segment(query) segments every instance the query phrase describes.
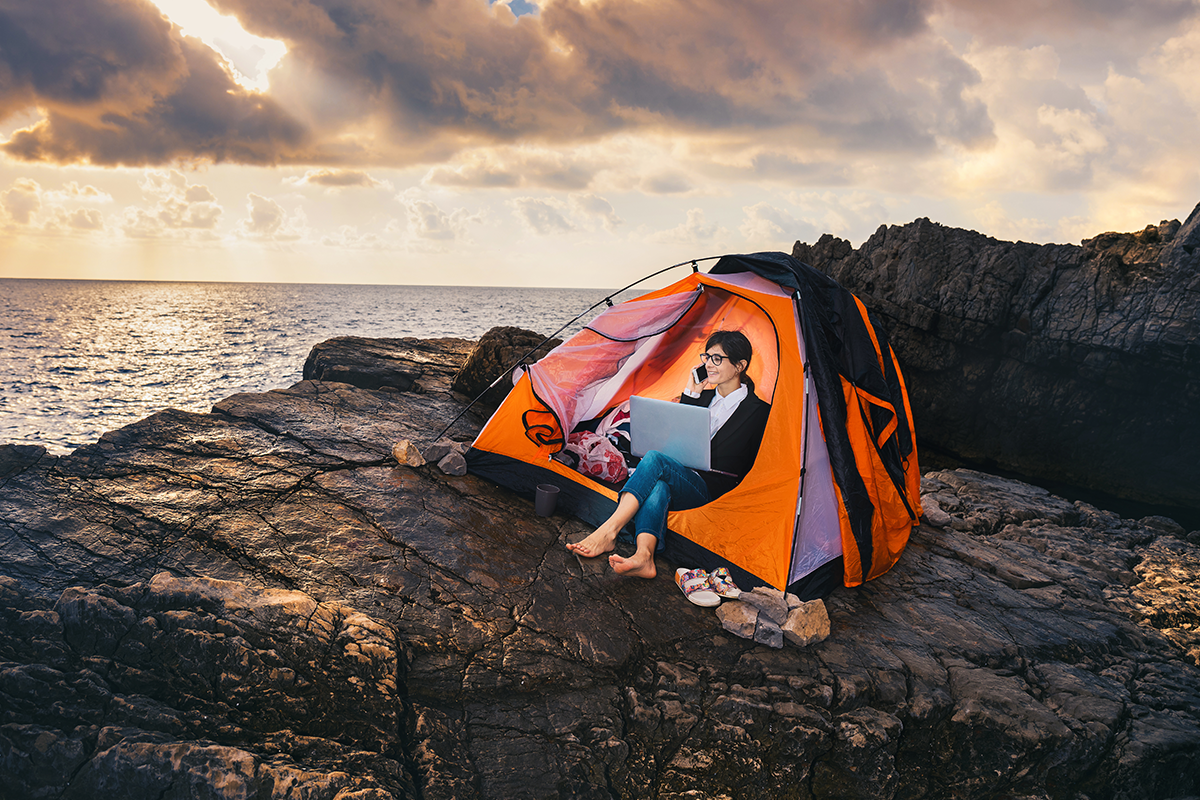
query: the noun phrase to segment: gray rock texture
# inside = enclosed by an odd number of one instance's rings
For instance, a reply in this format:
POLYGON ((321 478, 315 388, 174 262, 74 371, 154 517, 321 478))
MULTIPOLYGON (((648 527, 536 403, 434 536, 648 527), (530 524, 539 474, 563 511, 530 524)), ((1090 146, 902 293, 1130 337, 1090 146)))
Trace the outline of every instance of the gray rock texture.
MULTIPOLYGON (((663 561, 654 580, 622 579, 602 559, 578 559, 562 546, 588 529, 567 517, 537 518, 531 502, 477 478, 397 465, 390 448, 403 438, 424 445, 462 407, 449 388, 471 342, 388 343, 388 362, 412 363, 420 394, 309 379, 284 390, 228 398, 207 415, 166 410, 63 457, 0 446, 0 798, 180 797, 345 800, 400 798, 1064 798, 1182 798, 1200 794, 1200 551, 1185 531, 1161 518, 1132 521, 1018 482, 964 470, 930 473, 923 487, 953 523, 943 529, 919 526, 897 567, 873 583, 828 597, 829 637, 805 648, 773 648, 726 634, 714 612, 686 602, 663 561)), ((461 424, 466 432, 482 423, 470 413, 461 424)))
POLYGON ((992 464, 1029 476, 1093 489, 1134 500, 1200 509, 1200 297, 1200 206, 1182 226, 1175 220, 1132 234, 1106 233, 1077 245, 1012 243, 920 219, 904 226, 882 227, 855 251, 848 242, 826 235, 813 245, 797 243, 792 255, 833 277, 860 296, 886 325, 905 372, 919 443, 976 463, 992 464))
POLYGON ((491 329, 481 337, 477 345, 454 378, 451 388, 473 399, 482 394, 482 404, 493 409, 499 406, 512 388, 511 373, 518 361, 523 359, 526 364, 534 363, 563 341, 555 337, 545 342, 544 336, 535 332, 515 327, 502 326, 491 329), (496 379, 503 375, 495 385, 491 386, 496 379))
POLYGON ((427 346, 417 339, 371 339, 360 337, 346 336, 331 339, 314 346, 304 365, 302 375, 304 380, 347 383, 361 388, 419 392, 422 388, 418 380, 429 365, 431 356, 436 358, 441 349, 437 340, 427 346))

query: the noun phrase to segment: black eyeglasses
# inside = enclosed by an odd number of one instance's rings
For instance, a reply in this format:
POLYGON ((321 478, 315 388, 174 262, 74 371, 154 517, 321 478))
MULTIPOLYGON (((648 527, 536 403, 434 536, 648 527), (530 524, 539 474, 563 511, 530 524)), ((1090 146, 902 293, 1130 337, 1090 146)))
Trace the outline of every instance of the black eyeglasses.
POLYGON ((728 357, 723 355, 717 354, 702 353, 700 356, 701 360, 706 363, 710 363, 715 367, 719 367, 728 357))

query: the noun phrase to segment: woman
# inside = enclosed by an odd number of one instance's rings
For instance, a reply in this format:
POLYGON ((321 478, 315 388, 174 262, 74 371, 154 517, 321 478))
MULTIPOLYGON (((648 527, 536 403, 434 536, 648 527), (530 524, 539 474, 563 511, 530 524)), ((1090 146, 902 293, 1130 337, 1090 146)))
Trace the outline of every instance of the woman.
POLYGON ((698 473, 656 450, 646 454, 622 489, 615 512, 589 536, 577 543, 566 544, 568 549, 582 557, 596 557, 613 550, 619 533, 628 522, 633 521, 637 548, 633 556, 625 558, 613 553, 608 559, 615 572, 649 579, 656 576, 654 553, 661 548, 668 510, 683 510, 702 506, 737 485, 753 464, 763 437, 770 406, 755 394, 753 382, 745 373, 753 356, 752 345, 741 331, 716 331, 708 338, 702 358, 708 374, 701 384, 692 377, 680 401, 710 408, 711 472, 698 473))

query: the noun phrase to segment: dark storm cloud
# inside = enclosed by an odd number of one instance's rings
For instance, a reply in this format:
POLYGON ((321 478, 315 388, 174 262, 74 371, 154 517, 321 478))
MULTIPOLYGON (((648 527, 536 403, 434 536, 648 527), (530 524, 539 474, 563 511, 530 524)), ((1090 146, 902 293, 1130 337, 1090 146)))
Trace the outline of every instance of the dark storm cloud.
MULTIPOLYGON (((932 41, 926 22, 935 0, 862 0, 853 4, 768 0, 660 0, 632 3, 615 0, 545 0, 538 15, 513 16, 507 8, 478 0, 215 0, 220 11, 235 14, 252 34, 284 40, 290 52, 273 76, 270 97, 247 92, 232 81, 214 53, 196 40, 183 38, 145 0, 0 0, 0 118, 37 105, 46 118, 2 147, 7 154, 21 159, 139 165, 193 159, 249 163, 398 164, 437 160, 465 147, 518 142, 560 145, 633 129, 675 134, 796 130, 830 147, 907 152, 929 151, 940 141, 976 144, 992 135, 987 110, 967 92, 979 78, 970 67, 932 41), (935 70, 926 82, 902 73, 912 69, 935 70), (913 50, 933 53, 914 60, 913 50)), ((482 171, 477 175, 440 175, 445 182, 523 184, 523 177, 482 171)), ((587 186, 591 173, 564 172, 557 180, 567 189, 587 186)), ((544 186, 555 178, 547 172, 536 183, 544 186)), ((964 14, 976 10, 963 0, 964 14)))
MULTIPOLYGON (((222 11, 235 13, 251 33, 281 38, 288 43, 290 66, 281 73, 278 96, 321 110, 302 116, 330 132, 354 123, 368 109, 387 115, 398 150, 436 135, 461 137, 464 144, 530 141, 553 144, 634 129, 685 132, 805 127, 834 141, 848 135, 861 145, 928 149, 936 138, 973 143, 990 135, 990 122, 982 105, 963 94, 978 78, 961 60, 937 90, 893 80, 886 67, 891 53, 928 35, 926 17, 933 4, 924 0, 869 0, 852 4, 750 0, 735 7, 719 0, 661 0, 654 2, 547 0, 538 16, 512 17, 507 9, 475 0, 217 0, 222 11), (847 119, 846 109, 856 98, 843 94, 848 88, 860 93, 860 104, 847 119), (327 87, 313 87, 312 74, 328 75, 327 87)), ((512 177, 491 175, 499 185, 512 185, 512 177)))
POLYGON ((51 0, 39 3, 0 0, 0 118, 36 105, 45 117, 32 127, 17 132, 0 150, 17 159, 63 163, 86 162, 103 165, 149 165, 192 159, 260 164, 274 163, 294 155, 305 142, 305 131, 272 100, 239 88, 208 47, 194 39, 181 37, 151 4, 134 0, 119 1, 51 0))
POLYGON ((145 2, 137 3, 101 0, 94 2, 0 0, 0 119, 32 103, 71 109, 81 115, 102 114, 109 104, 119 104, 132 111, 146 106, 181 79, 185 65, 177 43, 170 35, 170 25, 156 8, 145 2))

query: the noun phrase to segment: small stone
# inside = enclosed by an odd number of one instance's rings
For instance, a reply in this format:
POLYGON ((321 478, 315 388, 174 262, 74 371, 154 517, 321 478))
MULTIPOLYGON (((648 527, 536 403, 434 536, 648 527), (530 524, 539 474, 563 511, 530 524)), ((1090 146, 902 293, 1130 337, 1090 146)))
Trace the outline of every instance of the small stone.
POLYGON ((795 594, 787 593, 785 599, 789 612, 793 609, 800 606, 804 601, 800 600, 795 594))
POLYGON ((466 474, 467 470, 467 466, 466 461, 462 454, 452 451, 446 455, 438 462, 438 466, 444 474, 455 476, 461 476, 466 474))
POLYGON ((420 467, 427 463, 426 460, 415 445, 409 440, 405 439, 395 444, 392 451, 393 456, 399 464, 406 465, 412 467, 420 467))
POLYGON ((753 638, 758 643, 777 649, 782 648, 784 641, 784 635, 781 627, 764 614, 760 613, 758 616, 753 638))
POLYGON ((799 607, 792 610, 782 628, 782 632, 787 641, 797 646, 802 647, 821 642, 830 635, 830 622, 827 610, 823 601, 819 599, 803 602, 799 607))
POLYGON ((782 592, 771 587, 764 587, 760 586, 749 592, 743 591, 739 599, 756 607, 777 625, 781 624, 788 618, 788 608, 787 603, 782 592))
POLYGON ((932 496, 926 495, 921 498, 922 511, 922 515, 926 523, 937 528, 944 528, 952 524, 952 517, 944 511, 932 496))
POLYGON ((424 455, 427 461, 436 463, 441 461, 446 455, 454 451, 456 442, 446 437, 442 437, 426 448, 424 455))
POLYGON ((729 632, 744 639, 753 639, 755 634, 758 615, 758 609, 751 605, 737 601, 724 602, 717 608, 716 612, 724 629, 729 632))

